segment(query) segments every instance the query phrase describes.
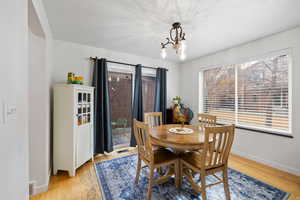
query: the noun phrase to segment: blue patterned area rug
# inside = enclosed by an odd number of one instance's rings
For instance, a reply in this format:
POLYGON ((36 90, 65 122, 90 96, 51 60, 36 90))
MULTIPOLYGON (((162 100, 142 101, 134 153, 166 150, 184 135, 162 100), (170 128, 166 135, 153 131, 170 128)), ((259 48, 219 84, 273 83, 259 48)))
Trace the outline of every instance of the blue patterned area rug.
MULTIPOLYGON (((106 161, 95 163, 96 172, 101 191, 105 200, 144 200, 147 192, 148 181, 146 168, 142 170, 139 182, 136 186, 134 182, 136 172, 137 158, 136 153, 131 155, 106 161)), ((283 191, 279 189, 250 177, 235 170, 229 168, 229 181, 231 196, 231 200, 284 200, 288 199, 289 193, 283 191)), ((152 200, 201 200, 200 196, 193 192, 187 180, 183 179, 182 187, 180 190, 176 189, 173 178, 169 180, 169 181, 163 184, 158 184, 154 183, 152 190, 152 200)), ((223 184, 219 184, 214 186, 207 188, 207 196, 208 200, 225 200, 223 184)), ((215 177, 211 176, 207 176, 207 182, 210 183, 215 181, 215 177)))

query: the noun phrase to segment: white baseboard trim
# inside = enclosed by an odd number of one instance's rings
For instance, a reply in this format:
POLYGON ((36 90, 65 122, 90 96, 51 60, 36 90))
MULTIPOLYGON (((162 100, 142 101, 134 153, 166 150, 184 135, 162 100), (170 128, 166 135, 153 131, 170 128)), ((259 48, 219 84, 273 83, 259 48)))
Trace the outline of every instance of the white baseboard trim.
POLYGON ((283 165, 279 163, 268 160, 263 159, 253 155, 251 155, 247 153, 234 149, 232 149, 232 153, 248 159, 264 164, 277 169, 290 173, 297 176, 300 176, 300 169, 293 168, 285 165, 283 165))
POLYGON ((36 186, 35 185, 34 190, 32 195, 36 195, 41 193, 49 191, 48 190, 48 184, 43 184, 45 185, 36 186))
POLYGON ((51 167, 48 172, 48 176, 46 182, 46 184, 37 186, 35 181, 31 181, 30 183, 34 183, 33 186, 33 188, 31 189, 33 189, 31 194, 30 194, 31 196, 36 195, 41 193, 46 192, 48 191, 48 187, 51 175, 51 167))

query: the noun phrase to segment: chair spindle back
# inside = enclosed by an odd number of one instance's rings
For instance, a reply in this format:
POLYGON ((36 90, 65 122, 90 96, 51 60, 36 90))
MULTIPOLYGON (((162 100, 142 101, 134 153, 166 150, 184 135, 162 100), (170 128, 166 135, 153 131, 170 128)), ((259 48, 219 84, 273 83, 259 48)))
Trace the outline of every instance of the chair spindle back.
POLYGON ((216 120, 217 122, 216 116, 211 115, 207 114, 198 114, 198 120, 200 124, 201 127, 207 127, 216 126, 216 120))
POLYGON ((210 127, 206 127, 205 130, 205 139, 204 148, 202 156, 202 162, 200 163, 203 163, 202 167, 207 168, 213 168, 221 166, 227 164, 229 155, 230 153, 234 138, 234 134, 235 126, 233 125, 228 125, 230 126, 210 127))
POLYGON ((133 124, 134 130, 134 135, 137 143, 139 156, 143 157, 144 158, 150 162, 153 158, 152 146, 151 144, 149 132, 149 126, 146 124, 135 119, 134 120, 133 124))
POLYGON ((160 112, 148 112, 150 113, 145 113, 144 115, 144 119, 145 123, 149 125, 149 127, 152 127, 150 128, 164 124, 162 122, 162 113, 160 112))

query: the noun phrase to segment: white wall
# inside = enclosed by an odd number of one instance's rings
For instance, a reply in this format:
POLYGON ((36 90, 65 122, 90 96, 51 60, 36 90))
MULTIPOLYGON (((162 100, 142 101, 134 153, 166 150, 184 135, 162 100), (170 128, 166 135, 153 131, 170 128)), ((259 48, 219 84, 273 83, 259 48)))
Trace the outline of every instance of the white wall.
POLYGON ((45 83, 44 79, 43 74, 45 74, 46 43, 45 38, 33 34, 30 30, 29 35, 29 94, 29 114, 29 170, 29 174, 30 182, 33 182, 35 187, 38 186, 45 185, 48 179, 47 177, 49 169, 49 158, 46 154, 46 148, 50 146, 47 144, 45 127, 47 122, 45 108, 46 110, 45 101, 45 83))
POLYGON ((52 83, 66 82, 67 74, 69 72, 73 72, 79 75, 83 75, 89 84, 90 83, 93 70, 92 62, 88 59, 91 56, 97 56, 100 58, 108 58, 106 59, 135 64, 141 64, 147 66, 160 67, 164 67, 169 69, 167 76, 168 103, 169 104, 171 103, 171 99, 178 94, 179 82, 179 77, 178 68, 177 64, 158 59, 153 59, 145 57, 138 56, 130 54, 122 53, 105 49, 88 46, 59 40, 55 40, 53 48, 54 52, 54 65, 52 76, 52 83))
POLYGON ((237 130, 233 148, 233 152, 240 155, 295 174, 300 175, 300 161, 299 157, 300 153, 300 123, 298 122, 300 117, 300 63, 300 27, 292 30, 281 33, 255 41, 210 55, 206 56, 200 58, 181 65, 180 68, 181 81, 180 90, 181 94, 186 103, 191 106, 194 112, 198 113, 199 103, 199 73, 203 67, 238 63, 249 58, 262 56, 271 52, 288 48, 291 48, 292 52, 293 65, 292 70, 292 95, 293 93, 292 102, 292 132, 294 139, 238 129, 237 130))
POLYGON ((27 72, 28 68, 27 59, 27 28, 27 1, 9 0, 2 0, 0 8, 0 22, 1 26, 0 49, 0 132, 0 156, 1 160, 0 169, 0 189, 1 199, 14 200, 23 200, 28 199, 28 152, 27 111, 27 72), (6 123, 3 123, 3 102, 13 107, 16 106, 17 111, 16 118, 10 117, 6 123))
POLYGON ((35 194, 47 191, 48 187, 50 171, 50 94, 50 81, 52 53, 52 36, 45 13, 42 2, 37 0, 29 0, 29 18, 28 23, 29 29, 29 69, 28 80, 29 88, 28 86, 29 102, 29 122, 28 126, 29 130, 29 179, 32 184, 33 182, 33 194, 35 194))

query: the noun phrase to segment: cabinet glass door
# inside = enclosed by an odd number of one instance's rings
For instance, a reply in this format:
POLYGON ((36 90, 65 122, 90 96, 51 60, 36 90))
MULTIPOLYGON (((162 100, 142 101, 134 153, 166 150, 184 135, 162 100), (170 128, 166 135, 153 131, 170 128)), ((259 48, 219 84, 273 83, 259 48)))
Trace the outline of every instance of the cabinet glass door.
POLYGON ((91 93, 89 92, 83 92, 79 91, 78 93, 77 91, 77 112, 76 116, 77 116, 76 122, 77 120, 77 125, 79 126, 90 123, 91 121, 91 100, 91 93))

